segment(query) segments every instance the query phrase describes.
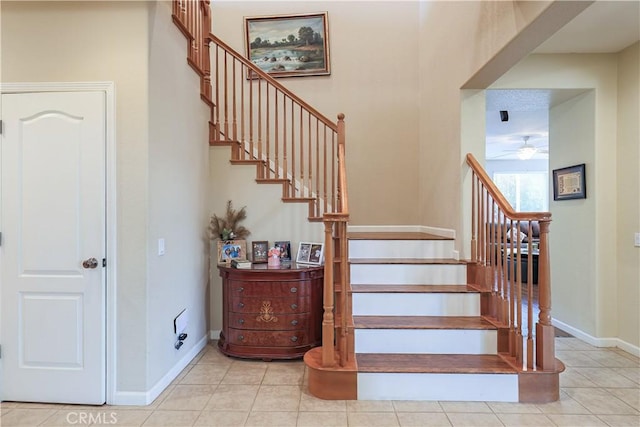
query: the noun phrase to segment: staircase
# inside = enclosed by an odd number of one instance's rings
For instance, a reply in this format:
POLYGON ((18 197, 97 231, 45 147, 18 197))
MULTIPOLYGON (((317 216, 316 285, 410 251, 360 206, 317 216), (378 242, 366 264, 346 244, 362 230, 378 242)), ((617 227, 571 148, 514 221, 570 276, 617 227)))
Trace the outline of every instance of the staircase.
POLYGON ((211 109, 209 144, 230 146, 232 164, 256 165, 256 183, 282 185, 282 201, 309 204, 308 221, 323 221, 325 229, 325 255, 322 326, 322 345, 305 353, 310 393, 323 399, 500 401, 515 402, 546 402, 559 400, 559 374, 565 368, 555 357, 553 328, 551 324, 548 237, 551 215, 547 212, 515 212, 471 154, 466 157, 471 179, 471 237, 470 260, 458 261, 453 239, 420 232, 382 233, 348 233, 349 209, 346 176, 344 114, 334 123, 208 31, 211 27, 209 0, 173 0, 173 21, 187 39, 187 61, 201 77, 200 97, 211 109), (532 277, 532 246, 523 247, 513 234, 524 221, 537 221, 541 229, 538 260, 539 317, 534 319, 532 285, 526 290, 521 281, 523 264, 529 266, 527 277, 532 277), (514 262, 508 262, 507 253, 513 254, 514 262))
POLYGON ((498 342, 498 328, 493 320, 481 314, 481 292, 467 283, 467 263, 452 258, 454 240, 423 233, 349 233, 349 246, 357 376, 357 398, 364 400, 411 400, 518 401, 518 371, 497 354, 498 342))

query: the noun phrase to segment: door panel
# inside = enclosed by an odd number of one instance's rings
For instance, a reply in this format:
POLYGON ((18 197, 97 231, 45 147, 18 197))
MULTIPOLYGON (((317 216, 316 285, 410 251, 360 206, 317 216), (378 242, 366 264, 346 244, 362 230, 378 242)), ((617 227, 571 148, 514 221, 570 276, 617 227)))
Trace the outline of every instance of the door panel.
POLYGON ((4 130, 2 137, 1 190, 1 214, 3 238, 0 254, 1 323, 2 333, 3 400, 97 404, 105 402, 105 276, 101 261, 105 256, 105 97, 103 92, 46 92, 48 93, 2 94, 4 130), (83 267, 83 261, 92 258, 99 260, 95 268, 83 267))

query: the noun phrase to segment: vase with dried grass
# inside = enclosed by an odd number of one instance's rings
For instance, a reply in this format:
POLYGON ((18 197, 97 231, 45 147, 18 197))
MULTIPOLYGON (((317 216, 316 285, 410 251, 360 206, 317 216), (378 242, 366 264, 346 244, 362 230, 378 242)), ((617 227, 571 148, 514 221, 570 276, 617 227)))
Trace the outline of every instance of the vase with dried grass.
POLYGON ((222 241, 237 240, 245 240, 250 233, 249 229, 239 224, 247 218, 246 210, 246 206, 238 210, 234 210, 231 199, 227 202, 225 215, 220 217, 215 214, 213 214, 210 220, 209 230, 211 240, 221 239, 222 241))

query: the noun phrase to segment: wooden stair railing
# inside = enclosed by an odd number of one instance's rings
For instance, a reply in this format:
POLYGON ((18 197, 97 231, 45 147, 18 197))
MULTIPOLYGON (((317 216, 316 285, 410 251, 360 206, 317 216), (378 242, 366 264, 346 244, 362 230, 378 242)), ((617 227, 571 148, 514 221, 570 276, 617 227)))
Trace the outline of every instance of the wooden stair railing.
POLYGON ((472 195, 471 260, 476 266, 475 283, 482 289, 490 293, 487 314, 508 327, 508 353, 524 371, 553 371, 557 369, 554 345, 554 328, 551 323, 551 299, 548 238, 551 212, 516 212, 492 181, 473 155, 467 154, 466 161, 472 172, 472 195), (534 316, 533 276, 534 254, 532 226, 528 226, 527 246, 520 244, 518 231, 521 225, 530 225, 535 222, 539 223, 540 233, 538 246, 537 277, 539 316, 536 323, 534 316), (522 277, 526 274, 528 285, 522 283, 522 277), (523 264, 527 265, 527 270, 523 272, 523 264), (527 312, 523 314, 523 301, 527 312))
POLYGON ((309 221, 325 221, 325 262, 322 364, 327 367, 352 363, 354 358, 348 264, 347 225, 349 219, 345 155, 345 126, 343 113, 338 115, 338 120, 334 123, 210 32, 211 26, 210 0, 173 0, 172 20, 188 40, 187 62, 201 78, 200 98, 211 107, 209 145, 231 145, 231 162, 238 164, 255 164, 257 168, 257 182, 280 184, 283 188, 283 202, 304 202, 309 204, 309 221))

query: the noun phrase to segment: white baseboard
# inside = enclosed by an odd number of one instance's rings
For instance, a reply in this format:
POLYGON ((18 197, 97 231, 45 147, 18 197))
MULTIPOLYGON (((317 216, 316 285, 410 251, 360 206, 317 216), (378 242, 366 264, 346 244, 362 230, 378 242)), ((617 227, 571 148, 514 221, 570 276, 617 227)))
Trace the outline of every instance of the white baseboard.
POLYGON ((620 339, 611 337, 601 338, 594 337, 576 328, 556 319, 552 319, 552 324, 562 330, 587 343, 596 347, 614 347, 619 348, 637 357, 640 357, 640 347, 634 345, 620 339))
POLYGON ((210 340, 218 340, 221 332, 221 330, 210 330, 209 332, 209 336, 210 340))
POLYGON ((374 225, 370 226, 358 225, 348 225, 348 232, 422 232, 436 235, 448 238, 455 238, 455 230, 433 227, 414 225, 374 225))
POLYGON ((194 346, 191 350, 180 359, 170 370, 167 374, 163 377, 149 390, 145 392, 138 392, 116 391, 113 397, 113 401, 107 403, 111 405, 128 405, 145 406, 151 404, 171 383, 189 363, 206 345, 209 339, 205 334, 194 346))

